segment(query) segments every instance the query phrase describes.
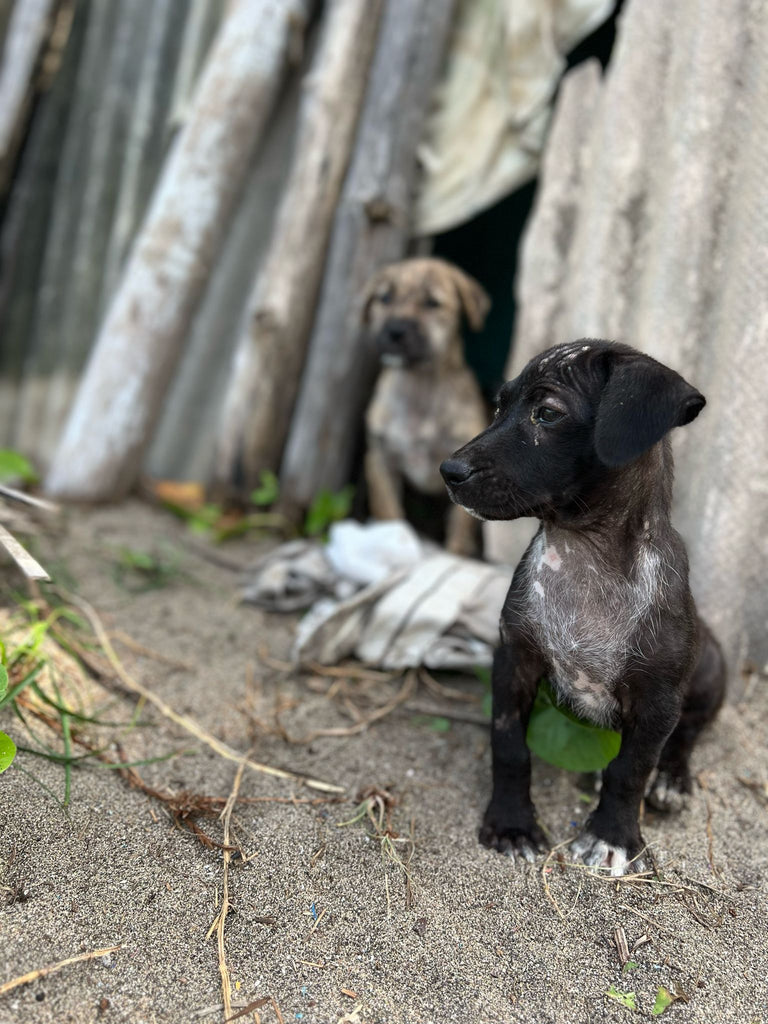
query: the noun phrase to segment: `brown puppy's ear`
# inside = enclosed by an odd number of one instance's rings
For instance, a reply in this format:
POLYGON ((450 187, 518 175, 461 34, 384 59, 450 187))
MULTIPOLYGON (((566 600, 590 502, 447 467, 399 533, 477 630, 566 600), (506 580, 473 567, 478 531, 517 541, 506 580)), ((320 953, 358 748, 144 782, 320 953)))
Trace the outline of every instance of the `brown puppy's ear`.
POLYGON ((450 266, 451 275, 459 296, 468 323, 472 331, 479 331, 482 327, 491 304, 489 296, 481 285, 473 278, 456 267, 450 266))
POLYGON ((599 459, 606 466, 617 467, 632 461, 659 441, 673 428, 691 422, 705 405, 705 398, 676 372, 648 356, 640 355, 627 357, 611 353, 608 379, 602 394, 595 424, 595 449, 599 459))
POLYGON ((383 267, 370 278, 365 286, 361 297, 362 307, 361 319, 364 326, 368 326, 370 322, 370 312, 372 301, 388 282, 393 291, 394 285, 391 281, 388 267, 383 267))

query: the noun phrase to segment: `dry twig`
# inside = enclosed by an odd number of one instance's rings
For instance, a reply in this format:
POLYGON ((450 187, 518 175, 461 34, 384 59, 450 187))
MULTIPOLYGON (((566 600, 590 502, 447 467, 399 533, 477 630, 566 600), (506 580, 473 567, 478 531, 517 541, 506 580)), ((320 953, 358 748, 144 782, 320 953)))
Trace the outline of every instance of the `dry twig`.
POLYGON ((230 834, 232 812, 237 801, 246 761, 244 758, 238 767, 230 794, 220 815, 224 827, 223 884, 222 902, 215 924, 217 939, 218 958, 222 984, 225 1019, 230 1020, 232 1015, 230 975, 227 964, 224 937, 225 920, 229 910, 229 866, 231 857, 230 834))
POLYGON ((63 968, 74 963, 93 959, 113 953, 121 949, 122 945, 95 950, 70 957, 53 964, 31 971, 26 974, 13 979, 0 985, 0 996, 16 988, 57 972, 63 968))
POLYGON ((198 723, 189 717, 178 713, 147 687, 131 677, 125 669, 115 652, 102 622, 92 605, 77 595, 61 593, 64 598, 79 607, 87 617, 96 636, 111 666, 125 687, 143 697, 150 702, 165 716, 204 743, 222 757, 245 765, 253 770, 279 778, 290 779, 321 791, 343 793, 342 787, 290 771, 247 759, 201 727, 198 723))

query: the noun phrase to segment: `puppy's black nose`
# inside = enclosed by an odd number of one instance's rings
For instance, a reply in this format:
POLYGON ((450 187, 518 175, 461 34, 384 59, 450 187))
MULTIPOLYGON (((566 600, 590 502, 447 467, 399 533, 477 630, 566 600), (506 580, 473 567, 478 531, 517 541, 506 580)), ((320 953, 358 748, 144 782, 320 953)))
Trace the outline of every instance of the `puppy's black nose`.
POLYGON ((386 324, 385 329, 385 333, 388 340, 396 342, 401 341, 412 327, 412 322, 406 319, 390 319, 386 324))
POLYGON ((449 458, 442 463, 440 467, 440 472, 447 485, 457 486, 464 482, 472 475, 473 471, 472 467, 460 460, 455 458, 449 458))

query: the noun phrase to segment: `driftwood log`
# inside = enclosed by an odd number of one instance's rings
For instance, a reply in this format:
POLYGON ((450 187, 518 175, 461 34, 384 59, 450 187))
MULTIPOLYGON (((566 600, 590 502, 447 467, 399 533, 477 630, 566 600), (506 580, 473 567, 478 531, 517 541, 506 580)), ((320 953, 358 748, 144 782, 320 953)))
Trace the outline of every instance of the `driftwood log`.
MULTIPOLYGON (((518 282, 519 316, 508 376, 514 376, 533 354, 556 342, 586 336, 611 338, 633 344, 683 373, 707 397, 707 406, 694 426, 673 434, 676 453, 675 520, 688 545, 692 585, 700 610, 722 641, 732 669, 731 693, 740 690, 740 670, 750 663, 762 667, 768 658, 767 446, 768 430, 768 209, 765 198, 768 149, 768 22, 761 4, 723 4, 715 0, 629 0, 623 11, 616 48, 604 79, 594 65, 579 68, 567 75, 561 87, 533 216, 525 239, 518 282)), ((488 524, 496 557, 514 559, 517 523, 488 524)))
POLYGON ((134 483, 143 453, 152 435, 170 379, 188 333, 188 329, 252 153, 271 112, 298 28, 304 25, 312 0, 265 0, 257 5, 247 0, 235 0, 229 5, 208 57, 188 117, 173 146, 116 293, 107 312, 46 481, 47 492, 70 499, 103 500, 121 496, 134 483))
POLYGON ((283 192, 268 252, 255 280, 233 360, 217 441, 214 482, 218 493, 226 492, 235 480, 239 487, 251 488, 264 468, 277 469, 293 411, 336 206, 349 159, 378 26, 381 0, 332 0, 325 16, 322 38, 311 69, 305 82, 292 166, 283 192))
POLYGON ((299 395, 281 469, 281 501, 289 515, 306 506, 321 488, 336 489, 347 481, 359 437, 363 410, 370 393, 373 367, 372 355, 360 343, 361 293, 366 280, 381 264, 402 257, 409 233, 412 198, 417 167, 416 154, 434 83, 440 70, 454 11, 454 0, 415 3, 411 0, 389 0, 383 17, 353 157, 337 210, 319 305, 299 395))

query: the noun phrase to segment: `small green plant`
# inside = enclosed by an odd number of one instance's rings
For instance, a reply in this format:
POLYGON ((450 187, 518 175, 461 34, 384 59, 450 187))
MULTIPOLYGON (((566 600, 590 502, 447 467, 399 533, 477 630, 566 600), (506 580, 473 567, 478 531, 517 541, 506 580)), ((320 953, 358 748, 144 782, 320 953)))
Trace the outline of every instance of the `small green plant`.
POLYGON ((32 464, 20 453, 10 449, 0 449, 0 482, 19 480, 26 484, 36 483, 39 478, 37 473, 32 464))
MULTIPOLYGON (((582 773, 599 771, 605 768, 619 752, 621 741, 620 733, 593 725, 559 704, 547 679, 541 679, 528 726, 526 739, 529 749, 546 762, 569 771, 582 773)), ((490 718, 492 714, 491 671, 484 667, 475 667, 474 672, 486 688, 482 706, 484 713, 490 718)))
POLYGON ((279 498, 279 480, 271 470, 262 470, 258 485, 249 496, 252 510, 230 509, 219 503, 204 501, 204 487, 199 483, 178 484, 171 482, 164 482, 156 486, 156 493, 166 508, 186 523, 190 531, 219 542, 251 532, 262 534, 268 533, 289 534, 292 528, 285 516, 276 511, 267 511, 279 498))
POLYGON ((127 547, 122 547, 117 550, 113 566, 113 574, 116 582, 129 592, 138 593, 167 586, 181 575, 177 556, 172 553, 165 555, 127 547))
MULTIPOLYGON (((4 732, 0 732, 0 773, 4 772, 11 764, 16 754, 16 746, 13 740, 4 732)), ((0 708, 4 704, 8 690, 8 674, 5 665, 0 664, 0 708)))
POLYGON ((331 524, 347 517, 350 512, 355 492, 354 486, 348 485, 336 493, 325 489, 319 491, 315 496, 307 512, 304 524, 303 533, 309 537, 325 536, 331 524))
POLYGON ((253 505, 260 508, 269 507, 275 503, 279 496, 279 481, 275 473, 270 470, 266 469, 261 471, 259 486, 251 492, 250 500, 253 505))
POLYGON ((128 721, 114 722, 93 714, 86 714, 82 702, 84 680, 73 666, 87 646, 77 635, 83 623, 79 615, 63 604, 52 609, 45 605, 45 618, 41 617, 39 607, 33 602, 19 602, 26 619, 7 616, 4 626, 7 642, 0 640, 0 709, 8 708, 14 714, 20 729, 29 736, 30 745, 17 744, 4 733, 0 733, 0 771, 5 770, 18 754, 42 758, 63 767, 64 796, 61 800, 46 785, 18 762, 18 769, 29 775, 64 808, 69 805, 73 770, 81 763, 98 763, 109 769, 121 769, 166 760, 177 753, 135 762, 113 762, 107 753, 110 743, 100 747, 82 738, 81 731, 88 726, 132 730, 138 723, 138 706, 128 721), (58 736, 58 746, 53 746, 33 724, 42 722, 58 736))

